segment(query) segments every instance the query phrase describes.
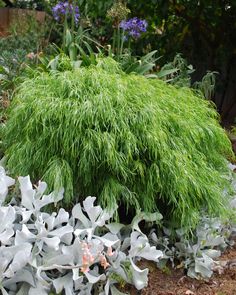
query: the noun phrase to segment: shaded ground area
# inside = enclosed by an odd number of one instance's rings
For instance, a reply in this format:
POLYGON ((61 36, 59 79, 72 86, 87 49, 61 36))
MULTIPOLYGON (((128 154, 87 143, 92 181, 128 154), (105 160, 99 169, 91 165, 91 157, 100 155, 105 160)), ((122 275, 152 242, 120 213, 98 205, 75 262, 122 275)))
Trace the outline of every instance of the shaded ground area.
POLYGON ((223 274, 216 274, 208 281, 200 281, 192 279, 186 276, 183 269, 169 269, 164 272, 156 268, 154 263, 143 263, 144 267, 148 266, 150 270, 149 275, 149 286, 141 291, 138 291, 133 289, 128 291, 132 295, 236 295, 236 244, 234 247, 228 250, 221 256, 220 260, 226 263, 226 265, 223 270, 223 274))

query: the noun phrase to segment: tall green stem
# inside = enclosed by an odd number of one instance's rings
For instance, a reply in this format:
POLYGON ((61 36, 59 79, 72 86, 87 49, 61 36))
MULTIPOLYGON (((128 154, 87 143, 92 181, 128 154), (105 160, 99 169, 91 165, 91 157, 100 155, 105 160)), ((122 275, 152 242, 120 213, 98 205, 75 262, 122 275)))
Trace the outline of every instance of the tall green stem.
POLYGON ((131 38, 129 36, 128 41, 128 49, 130 53, 131 51, 131 38))
POLYGON ((116 53, 118 58, 119 61, 120 59, 120 42, 121 44, 120 40, 121 42, 120 37, 120 29, 118 26, 117 31, 117 49, 116 53))
POLYGON ((75 26, 75 11, 76 5, 75 0, 73 0, 72 3, 72 13, 71 30, 71 44, 69 46, 69 54, 72 61, 75 61, 76 59, 76 49, 74 43, 75 45, 75 28, 74 30, 75 26))
POLYGON ((119 53, 120 57, 121 57, 123 53, 124 38, 124 31, 122 28, 121 40, 120 51, 120 55, 119 53))
POLYGON ((66 12, 64 21, 63 36, 63 42, 62 46, 64 53, 66 50, 66 32, 68 27, 67 20, 67 15, 68 11, 66 8, 66 12))
POLYGON ((116 52, 116 42, 117 36, 116 32, 117 34, 116 30, 115 28, 113 34, 113 38, 112 51, 114 55, 116 52))

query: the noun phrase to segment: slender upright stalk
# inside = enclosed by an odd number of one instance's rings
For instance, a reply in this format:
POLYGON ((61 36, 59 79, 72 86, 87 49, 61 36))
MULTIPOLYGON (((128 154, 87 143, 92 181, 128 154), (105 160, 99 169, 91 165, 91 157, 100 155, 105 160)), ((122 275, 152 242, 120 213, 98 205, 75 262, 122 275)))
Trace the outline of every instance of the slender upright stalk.
POLYGON ((128 49, 130 53, 131 51, 131 39, 132 38, 128 37, 128 49))
POLYGON ((116 53, 119 61, 120 59, 120 42, 121 44, 120 40, 121 42, 120 38, 121 40, 120 35, 120 29, 121 28, 117 27, 117 49, 116 53))
POLYGON ((68 12, 68 8, 67 6, 66 10, 64 22, 63 35, 63 42, 62 46, 64 53, 66 50, 66 34, 68 26, 67 20, 68 12))
POLYGON ((69 54, 72 61, 75 61, 76 59, 76 49, 74 43, 75 45, 75 28, 74 30, 75 26, 75 11, 76 5, 75 0, 73 0, 72 3, 72 13, 71 30, 71 35, 72 39, 71 40, 71 44, 68 46, 70 47, 69 50, 69 54))
POLYGON ((75 6, 76 8, 75 0, 73 0, 72 3, 72 15, 71 28, 72 34, 74 37, 74 33, 75 21, 75 6))
POLYGON ((124 38, 125 36, 124 35, 124 31, 122 28, 121 40, 120 51, 120 55, 119 53, 120 57, 121 57, 123 53, 124 38))
POLYGON ((116 40, 117 38, 116 29, 114 29, 113 36, 113 40, 112 49, 114 55, 116 52, 116 40))

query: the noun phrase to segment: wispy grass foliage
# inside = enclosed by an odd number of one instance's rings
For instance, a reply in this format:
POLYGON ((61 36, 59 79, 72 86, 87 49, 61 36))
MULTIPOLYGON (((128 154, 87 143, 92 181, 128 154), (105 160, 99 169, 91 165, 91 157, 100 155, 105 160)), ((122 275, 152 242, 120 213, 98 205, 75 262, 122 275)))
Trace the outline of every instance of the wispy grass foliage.
POLYGON ((65 187, 65 203, 72 204, 74 195, 80 198, 90 195, 97 196, 101 204, 109 207, 122 203, 128 208, 149 211, 160 210, 166 218, 183 225, 192 225, 198 220, 200 209, 205 208, 207 213, 217 215, 224 212, 225 204, 221 194, 227 183, 224 175, 228 173, 225 156, 231 155, 231 145, 219 123, 217 114, 207 101, 194 95, 189 88, 176 88, 158 80, 149 80, 141 76, 124 74, 113 60, 109 59, 100 60, 96 66, 63 72, 42 73, 32 79, 26 80, 21 86, 9 111, 9 118, 5 130, 4 142, 7 165, 11 172, 20 175, 30 174, 35 180, 42 178, 54 189, 65 187))

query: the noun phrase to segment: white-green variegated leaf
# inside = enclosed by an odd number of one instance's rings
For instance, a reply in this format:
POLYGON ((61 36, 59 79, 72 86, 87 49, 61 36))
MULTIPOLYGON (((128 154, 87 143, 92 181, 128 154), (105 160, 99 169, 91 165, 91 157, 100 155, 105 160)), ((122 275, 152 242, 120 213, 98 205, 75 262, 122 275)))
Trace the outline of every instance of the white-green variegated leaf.
POLYGON ((110 279, 108 278, 104 288, 103 292, 102 292, 98 295, 109 295, 110 285, 110 279))
MULTIPOLYGON (((194 252, 193 248, 194 247, 190 245, 188 241, 184 242, 186 241, 182 242, 176 242, 175 245, 176 249, 182 254, 183 253, 192 253, 194 252)), ((198 245, 195 246, 198 248, 198 245)))
POLYGON ((225 240, 223 236, 218 235, 218 236, 210 238, 206 241, 205 246, 216 247, 214 246, 219 246, 223 244, 223 245, 225 244, 225 240))
POLYGON ((15 239, 15 245, 21 245, 29 241, 32 242, 36 239, 36 236, 30 232, 25 224, 23 224, 22 227, 21 231, 17 230, 16 232, 15 239))
POLYGON ((129 295, 126 293, 120 292, 114 285, 110 287, 111 293, 113 295, 129 295))
POLYGON ((28 243, 25 243, 19 246, 14 246, 6 248, 5 249, 4 253, 6 254, 4 255, 9 255, 12 257, 12 261, 7 270, 5 271, 4 276, 8 277, 6 278, 11 278, 15 273, 16 272, 22 269, 30 262, 31 253, 32 245, 28 243))
POLYGON ((148 283, 148 270, 147 268, 142 270, 136 266, 132 260, 133 259, 130 259, 131 265, 132 281, 137 290, 140 290, 146 287, 148 283))
POLYGON ((221 252, 220 250, 210 249, 205 249, 207 250, 202 250, 203 253, 213 259, 216 259, 220 257, 221 253, 221 252))
POLYGON ((14 185, 15 181, 14 179, 6 175, 5 170, 4 168, 0 166, 0 205, 4 203, 6 197, 8 192, 8 187, 14 185))
POLYGON ((41 194, 45 189, 45 185, 44 183, 40 186, 38 190, 32 188, 32 184, 29 176, 25 176, 27 177, 19 177, 19 179, 21 194, 22 199, 21 202, 22 206, 29 210, 34 210, 39 211, 45 206, 59 201, 63 198, 63 194, 64 190, 62 188, 56 195, 53 191, 50 195, 41 195, 41 194))
POLYGON ((106 278, 105 274, 103 274, 96 276, 92 274, 90 273, 92 272, 85 272, 85 275, 89 282, 89 283, 94 284, 95 284, 100 281, 104 281, 106 278))
POLYGON ((107 247, 112 247, 120 243, 120 241, 117 236, 110 233, 109 233, 105 234, 105 235, 101 237, 97 237, 97 239, 98 239, 107 247))
POLYGON ((95 222, 98 218, 102 212, 102 208, 99 206, 94 206, 94 203, 96 199, 97 198, 89 196, 83 201, 83 205, 84 209, 87 214, 89 218, 92 223, 96 223, 95 222))
POLYGON ((188 268, 187 275, 192 278, 197 279, 201 278, 201 277, 197 272, 196 274, 195 267, 193 266, 191 266, 188 268))
POLYGON ((0 234, 8 228, 12 228, 16 217, 16 213, 15 208, 11 207, 13 206, 10 206, 6 207, 1 207, 0 210, 0 234))
POLYGON ((92 225, 91 224, 89 220, 84 214, 83 212, 80 204, 76 204, 73 208, 72 210, 72 214, 73 218, 77 219, 81 222, 84 227, 84 228, 88 228, 92 225))
POLYGON ((110 223, 106 225, 106 229, 107 227, 108 229, 112 234, 117 235, 124 226, 123 224, 117 223, 110 223))
POLYGON ((73 280, 73 281, 77 281, 77 283, 82 283, 83 281, 83 277, 84 279, 83 275, 80 274, 80 272, 79 268, 76 268, 72 269, 73 278, 72 276, 73 280))
POLYGON ((48 295, 50 290, 47 286, 45 286, 39 281, 36 282, 36 287, 30 287, 28 294, 29 295, 48 295))
POLYGON ((120 251, 118 251, 116 256, 113 258, 112 256, 111 259, 109 261, 111 262, 112 266, 116 269, 120 268, 121 264, 127 260, 127 256, 124 252, 120 251))
POLYGON ((55 238, 55 236, 59 238, 63 237, 65 234, 72 233, 73 231, 73 227, 70 225, 67 225, 60 227, 52 231, 48 232, 49 237, 50 236, 54 236, 55 238))
POLYGON ((73 244, 69 246, 62 246, 61 250, 63 255, 72 255, 73 259, 73 264, 78 265, 82 265, 82 258, 83 254, 82 245, 79 239, 77 238, 76 238, 73 244))
POLYGON ((10 286, 15 283, 23 282, 27 283, 27 285, 34 287, 36 287, 36 284, 33 271, 28 268, 24 268, 19 270, 14 274, 14 276, 9 279, 8 279, 3 282, 3 286, 8 288, 10 286))
POLYGON ((137 252, 136 256, 149 260, 157 262, 163 257, 163 252, 159 250, 157 250, 153 245, 152 247, 148 244, 146 244, 144 248, 137 252))
POLYGON ((61 243, 62 243, 66 245, 70 245, 72 243, 73 235, 72 233, 68 233, 64 234, 61 238, 61 243))
POLYGON ((106 221, 110 220, 114 214, 114 213, 117 208, 116 206, 115 208, 112 209, 114 210, 103 210, 101 214, 98 219, 97 219, 95 224, 97 225, 95 226, 101 227, 105 225, 106 221))
POLYGON ((17 295, 24 295, 28 294, 30 287, 30 285, 26 283, 23 283, 20 288, 16 294, 17 295))
POLYGON ((34 200, 35 192, 32 187, 32 186, 29 175, 25 177, 21 177, 17 178, 19 179, 21 194, 21 202, 22 206, 29 210, 33 210, 34 209, 33 204, 34 200))
POLYGON ((52 265, 73 265, 74 257, 73 258, 73 253, 69 254, 63 254, 60 252, 53 252, 56 254, 52 255, 54 254, 49 255, 52 257, 46 256, 43 261, 45 267, 52 265))
POLYGON ((11 245, 12 242, 11 239, 15 233, 13 229, 11 228, 7 228, 6 230, 1 233, 0 234, 0 241, 2 245, 11 245))
POLYGON ((123 242, 121 246, 121 251, 124 252, 130 247, 130 243, 131 239, 130 236, 128 237, 126 237, 123 242))
POLYGON ((3 273, 6 271, 7 267, 8 266, 11 259, 11 257, 4 257, 2 253, 0 253, 0 283, 3 277, 3 273))
POLYGON ((151 247, 146 236, 141 235, 139 232, 135 231, 131 233, 131 247, 129 253, 129 257, 141 257, 145 259, 150 260, 157 262, 158 262, 161 257, 163 257, 163 252, 159 250, 155 249, 157 248, 153 246, 151 247))
POLYGON ((59 245, 61 241, 60 242, 60 238, 55 236, 56 237, 42 237, 42 241, 50 248, 54 249, 55 251, 59 249, 59 245))
POLYGON ((50 204, 55 203, 59 201, 63 198, 63 194, 64 190, 60 190, 56 195, 54 192, 48 195, 43 195, 41 199, 38 199, 34 200, 33 204, 36 211, 40 211, 41 209, 42 208, 50 204))
POLYGON ((97 226, 99 226, 100 227, 105 225, 105 222, 109 220, 113 215, 115 208, 113 211, 109 212, 106 210, 101 210, 103 209, 99 206, 94 206, 94 203, 96 199, 95 197, 87 197, 83 202, 84 209, 89 218, 92 227, 94 228, 97 226))
POLYGON ((159 213, 158 212, 154 213, 148 213, 142 212, 135 216, 135 217, 132 222, 132 229, 137 231, 141 233, 142 233, 141 229, 139 227, 139 223, 144 220, 144 221, 149 222, 158 222, 162 219, 162 215, 159 213))
POLYGON ((51 228, 53 228, 62 224, 63 223, 68 223, 69 219, 69 213, 64 210, 66 209, 61 208, 58 213, 54 220, 55 221, 51 224, 51 228))
POLYGON ((211 258, 203 253, 202 256, 202 258, 196 259, 195 260, 195 272, 199 274, 200 274, 201 277, 205 278, 209 278, 211 277, 213 273, 212 269, 214 262, 211 258))
POLYGON ((38 186, 36 188, 36 192, 35 199, 40 199, 41 197, 45 192, 47 188, 47 184, 45 182, 39 181, 38 186))
POLYGON ((72 273, 69 273, 63 276, 53 280, 53 285, 55 289, 57 294, 58 294, 64 290, 65 290, 65 295, 70 295, 74 294, 73 290, 73 286, 72 273))
POLYGON ((32 213, 33 215, 33 210, 20 210, 19 214, 20 213, 22 217, 22 219, 21 223, 27 223, 31 217, 32 213))
POLYGON ((87 236, 87 240, 90 241, 91 241, 94 230, 93 228, 85 228, 83 229, 77 229, 74 231, 74 235, 77 237, 80 237, 82 235, 87 236))

